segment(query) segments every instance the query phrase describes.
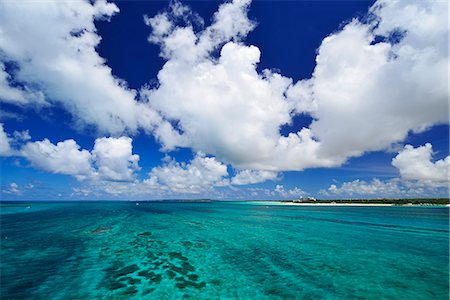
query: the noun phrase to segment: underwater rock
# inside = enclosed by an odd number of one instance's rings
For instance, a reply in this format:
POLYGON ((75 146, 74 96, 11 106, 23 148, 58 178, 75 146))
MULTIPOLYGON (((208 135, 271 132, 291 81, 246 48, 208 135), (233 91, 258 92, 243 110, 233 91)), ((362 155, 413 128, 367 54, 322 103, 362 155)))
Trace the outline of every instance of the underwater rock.
POLYGON ((193 281, 197 281, 199 276, 196 274, 188 274, 187 276, 189 280, 193 281))
POLYGON ((139 268, 136 264, 134 264, 122 268, 118 270, 117 270, 115 275, 118 277, 132 273, 140 269, 139 268))
POLYGON ((206 286, 205 282, 196 283, 191 281, 181 281, 176 283, 175 286, 180 289, 183 289, 187 287, 193 287, 197 289, 201 289, 206 286))
POLYGON ((170 270, 169 269, 166 273, 167 276, 171 279, 173 279, 176 275, 176 273, 170 270))
POLYGON ((190 264, 191 263, 185 261, 185 262, 182 263, 183 270, 184 269, 188 271, 193 271, 195 270, 194 266, 190 264))
POLYGON ((185 261, 188 259, 179 252, 170 252, 169 255, 171 259, 175 259, 175 258, 185 261))
POLYGON ((141 270, 143 271, 138 272, 138 275, 146 278, 152 282, 154 283, 158 283, 162 280, 162 276, 161 274, 157 274, 151 271, 141 270))
POLYGON ((214 279, 210 281, 211 284, 216 285, 220 285, 221 283, 220 279, 214 279))
POLYGON ((147 289, 146 288, 143 292, 142 290, 142 295, 146 295, 153 292, 154 290, 155 292, 155 288, 151 288, 147 289))
POLYGON ((113 228, 109 227, 99 227, 91 231, 91 234, 95 235, 100 234, 107 232, 108 232, 113 228))
POLYGON ((184 241, 183 240, 182 245, 187 248, 191 248, 193 245, 193 243, 189 241, 184 241))
POLYGON ((186 275, 187 275, 188 271, 181 267, 178 267, 173 265, 170 269, 175 272, 179 274, 186 275))
POLYGON ((144 232, 139 234, 138 235, 138 236, 145 237, 152 236, 152 233, 150 232, 144 232))
POLYGON ((113 281, 109 281, 104 285, 107 289, 111 290, 114 290, 126 287, 126 285, 118 281, 117 281, 111 280, 113 281))
POLYGON ((139 291, 136 288, 132 287, 128 287, 123 293, 123 295, 132 295, 137 293, 139 291))
POLYGON ((155 273, 150 271, 144 270, 142 270, 138 272, 138 275, 144 277, 149 278, 154 275, 155 275, 155 273))
POLYGON ((137 278, 133 278, 129 277, 128 280, 129 283, 133 285, 137 283, 141 283, 141 280, 137 278))
POLYGON ((152 282, 157 283, 161 282, 162 278, 162 275, 160 274, 155 274, 154 276, 150 278, 150 279, 152 282))

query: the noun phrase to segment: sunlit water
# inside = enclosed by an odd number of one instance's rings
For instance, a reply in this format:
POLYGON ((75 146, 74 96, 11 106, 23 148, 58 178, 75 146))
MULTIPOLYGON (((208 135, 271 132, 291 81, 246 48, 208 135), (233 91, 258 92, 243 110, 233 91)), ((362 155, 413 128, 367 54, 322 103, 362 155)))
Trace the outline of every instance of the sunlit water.
POLYGON ((314 207, 269 205, 263 203, 179 203, 89 202, 85 203, 38 203, 19 204, 2 203, 1 213, 1 299, 219 299, 448 299, 449 283, 449 209, 441 207, 314 207))

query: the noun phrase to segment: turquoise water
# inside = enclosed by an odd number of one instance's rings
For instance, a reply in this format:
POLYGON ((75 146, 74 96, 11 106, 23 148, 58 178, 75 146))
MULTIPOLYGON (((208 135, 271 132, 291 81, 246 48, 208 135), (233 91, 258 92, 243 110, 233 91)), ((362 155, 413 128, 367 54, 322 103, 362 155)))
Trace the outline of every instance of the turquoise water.
POLYGON ((449 299, 449 209, 441 207, 318 207, 268 205, 264 203, 176 203, 91 202, 87 203, 61 203, 1 204, 1 299, 237 299, 449 299))

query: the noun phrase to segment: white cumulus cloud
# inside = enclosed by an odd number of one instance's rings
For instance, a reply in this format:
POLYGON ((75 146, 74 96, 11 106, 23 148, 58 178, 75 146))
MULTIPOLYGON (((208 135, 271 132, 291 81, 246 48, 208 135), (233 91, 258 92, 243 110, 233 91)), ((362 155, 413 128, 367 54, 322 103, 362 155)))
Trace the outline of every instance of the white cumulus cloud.
POLYGON ((32 165, 47 172, 71 175, 76 176, 81 179, 92 175, 93 171, 91 164, 92 159, 91 154, 88 150, 80 149, 80 147, 75 141, 71 139, 56 143, 56 145, 51 143, 47 138, 42 141, 28 142, 23 146, 20 152, 21 156, 25 157, 32 165))
POLYGON ((353 196, 358 195, 370 196, 393 195, 397 195, 401 193, 399 186, 397 181, 387 181, 385 182, 375 178, 370 182, 358 179, 350 182, 344 182, 339 188, 337 185, 333 184, 327 189, 330 194, 353 196))
POLYGON ((201 153, 197 153, 193 159, 188 163, 179 163, 167 157, 165 164, 161 166, 153 168, 149 174, 149 179, 147 179, 146 183, 152 186, 157 186, 163 189, 168 189, 175 192, 186 193, 198 193, 206 190, 210 190, 215 186, 223 186, 229 184, 225 178, 228 175, 227 166, 217 160, 213 157, 208 157, 201 153))
POLYGON ((339 31, 325 38, 320 46, 316 60, 317 64, 311 79, 301 82, 304 91, 301 95, 308 101, 315 103, 314 120, 310 127, 313 135, 320 140, 321 146, 318 153, 322 157, 334 157, 337 163, 351 156, 358 156, 367 151, 386 150, 392 143, 404 140, 410 131, 419 132, 434 124, 448 123, 448 76, 447 71, 449 59, 447 48, 448 32, 447 11, 448 3, 444 1, 380 1, 376 2, 371 8, 372 21, 365 23, 355 19, 339 31), (374 42, 377 37, 382 42, 374 42), (396 41, 392 36, 398 36, 396 41))
POLYGON ((285 190, 284 186, 282 185, 276 185, 275 189, 274 190, 275 194, 284 198, 294 198, 303 197, 308 194, 307 193, 301 189, 297 187, 295 187, 292 189, 285 190))
POLYGON ((280 135, 280 127, 291 122, 291 114, 297 102, 287 101, 284 94, 293 81, 269 70, 265 70, 262 74, 257 72, 256 67, 260 59, 260 50, 255 46, 246 46, 240 42, 255 25, 247 16, 249 1, 234 1, 221 5, 214 16, 212 24, 199 32, 195 32, 193 26, 189 23, 184 27, 175 25, 176 16, 168 11, 146 20, 148 24, 154 28, 149 40, 161 45, 161 55, 168 60, 158 74, 159 83, 158 88, 143 90, 142 94, 148 99, 149 105, 170 121, 176 122, 180 133, 175 139, 171 136, 158 136, 165 148, 188 147, 216 156, 220 160, 242 169, 251 169, 271 171, 301 169, 314 166, 328 166, 334 163, 330 160, 318 158, 315 154, 320 146, 313 138, 309 130, 305 129, 285 137, 280 135), (214 50, 219 50, 219 58, 213 57, 214 50))
POLYGON ((448 34, 448 27, 446 19, 447 4, 436 1, 379 1, 370 8, 371 20, 364 23, 356 19, 323 40, 316 59, 317 63, 312 78, 294 83, 291 79, 269 70, 260 73, 256 70, 261 54, 257 47, 244 45, 242 41, 255 25, 247 16, 249 1, 234 1, 221 5, 210 26, 196 32, 190 21, 184 26, 178 26, 180 17, 169 10, 146 20, 153 30, 149 40, 160 45, 162 55, 167 61, 158 74, 159 85, 152 89, 143 89, 142 94, 149 100, 149 105, 167 119, 177 124, 178 136, 158 136, 165 148, 188 147, 213 155, 237 168, 270 171, 301 170, 306 168, 339 166, 350 157, 361 155, 367 151, 386 150, 394 143, 404 140, 410 131, 419 132, 435 124, 448 122, 447 68, 448 58, 445 41, 448 34), (280 127, 291 122, 293 117, 301 113, 311 114, 314 119, 310 127, 291 133, 286 137, 280 135, 280 127))
POLYGON ((431 143, 424 144, 426 145, 415 148, 409 144, 405 146, 392 161, 392 165, 399 170, 401 178, 408 180, 416 180, 426 182, 437 185, 448 185, 449 181, 450 159, 450 155, 443 159, 433 162, 432 159, 433 152, 431 143))
POLYGON ((269 180, 274 180, 278 179, 278 173, 276 172, 268 171, 250 170, 246 169, 248 170, 242 170, 237 173, 231 180, 231 183, 235 185, 245 185, 258 183, 263 182, 269 180))
POLYGON ((0 100, 21 105, 29 103, 37 105, 59 103, 69 111, 78 125, 93 124, 102 132, 119 134, 125 130, 133 132, 139 127, 149 130, 162 120, 148 106, 135 100, 137 92, 127 87, 126 82, 112 75, 111 68, 105 64, 105 60, 95 51, 102 37, 97 34, 94 21, 108 19, 120 11, 115 4, 100 0, 94 2, 79 0, 72 1, 1 1, 0 6, 0 86, 0 100), (12 63, 16 67, 6 72, 5 63, 12 63), (15 83, 20 83, 23 88, 18 87, 15 83))
POLYGON ((10 143, 10 137, 8 137, 8 135, 4 130, 3 124, 1 122, 0 124, 0 156, 10 156, 12 153, 12 151, 10 143))
POLYGON ((128 137, 120 137, 116 138, 110 137, 97 138, 94 143, 93 151, 82 149, 75 140, 71 139, 65 140, 54 144, 47 139, 40 141, 27 141, 31 139, 28 131, 17 132, 16 130, 11 138, 3 129, 3 124, 0 123, 0 156, 18 156, 23 157, 29 161, 31 165, 39 169, 52 173, 70 175, 75 177, 80 180, 91 179, 89 180, 112 181, 131 181, 135 180, 136 172, 140 170, 139 163, 140 156, 132 153, 132 139, 128 137))
POLYGON ((107 138, 99 138, 95 140, 94 148, 91 153, 97 167, 98 174, 103 180, 124 181, 128 181, 133 180, 135 174, 134 172, 140 169, 138 164, 139 160, 139 155, 135 154, 132 154, 132 138, 127 137, 114 138, 111 137, 107 138))

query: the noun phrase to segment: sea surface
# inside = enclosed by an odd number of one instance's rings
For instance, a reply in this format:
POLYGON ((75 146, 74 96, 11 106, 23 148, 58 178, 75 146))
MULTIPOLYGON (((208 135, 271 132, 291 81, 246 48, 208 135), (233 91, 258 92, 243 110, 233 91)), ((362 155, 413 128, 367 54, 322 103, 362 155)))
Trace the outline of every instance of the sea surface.
POLYGON ((266 202, 222 202, 199 203, 136 202, 1 203, 1 279, 1 299, 427 299, 449 299, 449 209, 444 207, 328 207, 273 205, 266 202))

